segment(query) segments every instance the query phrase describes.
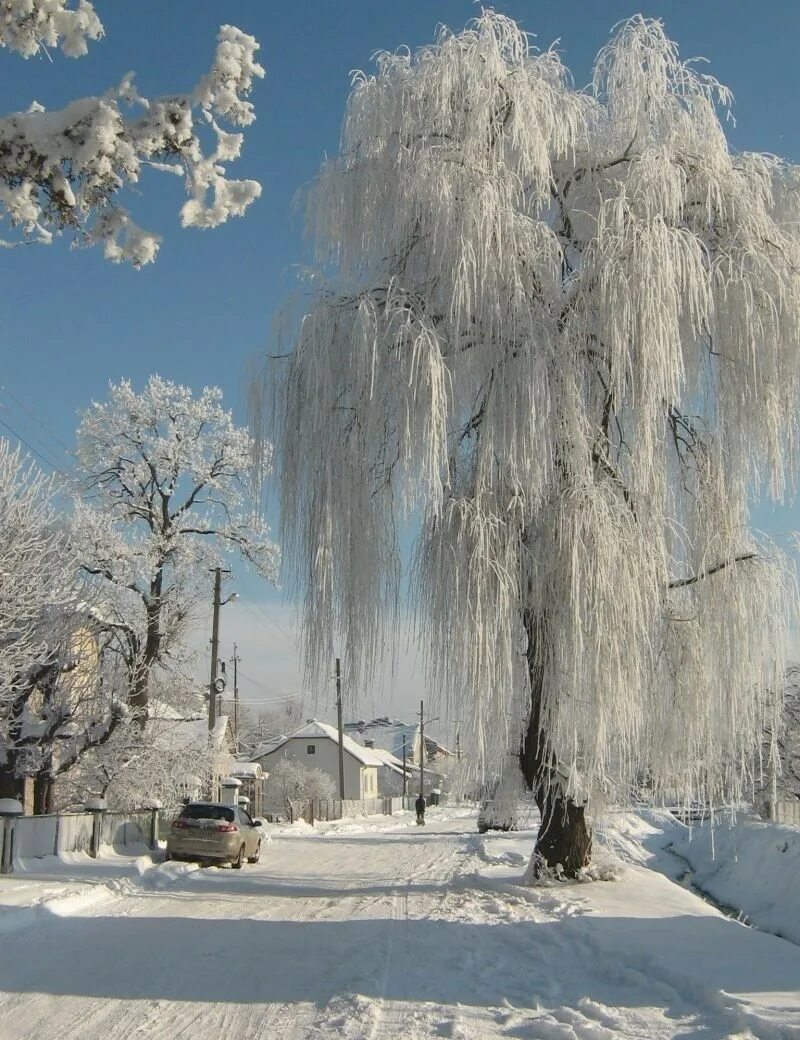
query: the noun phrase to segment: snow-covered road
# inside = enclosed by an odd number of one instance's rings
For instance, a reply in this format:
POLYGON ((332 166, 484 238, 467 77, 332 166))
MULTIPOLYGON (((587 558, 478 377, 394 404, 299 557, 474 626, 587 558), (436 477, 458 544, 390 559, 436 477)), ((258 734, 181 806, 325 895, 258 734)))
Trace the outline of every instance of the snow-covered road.
POLYGON ((268 1040, 454 1037, 607 1040, 617 1037, 664 1038, 800 1037, 800 947, 733 923, 669 880, 641 867, 628 867, 621 880, 526 891, 518 883, 531 835, 476 835, 473 818, 457 813, 417 830, 405 818, 342 824, 323 833, 300 829, 279 834, 265 848, 261 864, 238 871, 210 869, 171 876, 167 887, 139 887, 65 917, 46 919, 4 938, 0 947, 0 1040, 131 1040, 137 1038, 268 1040))

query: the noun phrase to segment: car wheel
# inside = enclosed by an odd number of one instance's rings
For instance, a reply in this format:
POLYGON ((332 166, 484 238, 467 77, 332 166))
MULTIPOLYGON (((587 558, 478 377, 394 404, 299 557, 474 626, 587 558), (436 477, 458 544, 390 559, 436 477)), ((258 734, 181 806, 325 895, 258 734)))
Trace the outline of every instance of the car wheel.
POLYGON ((234 869, 241 869, 243 865, 245 853, 245 847, 243 844, 240 848, 238 855, 232 862, 231 865, 234 869))
POLYGON ((258 863, 260 858, 261 852, 261 841, 259 841, 255 852, 253 856, 248 858, 247 861, 250 864, 254 864, 258 863))

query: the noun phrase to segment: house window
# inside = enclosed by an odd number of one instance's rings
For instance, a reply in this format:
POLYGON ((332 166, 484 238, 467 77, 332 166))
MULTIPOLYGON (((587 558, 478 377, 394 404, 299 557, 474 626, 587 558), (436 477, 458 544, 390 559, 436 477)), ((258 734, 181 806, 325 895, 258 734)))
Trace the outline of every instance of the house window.
POLYGON ((308 745, 307 746, 307 755, 311 755, 315 754, 316 749, 314 744, 310 744, 308 745))

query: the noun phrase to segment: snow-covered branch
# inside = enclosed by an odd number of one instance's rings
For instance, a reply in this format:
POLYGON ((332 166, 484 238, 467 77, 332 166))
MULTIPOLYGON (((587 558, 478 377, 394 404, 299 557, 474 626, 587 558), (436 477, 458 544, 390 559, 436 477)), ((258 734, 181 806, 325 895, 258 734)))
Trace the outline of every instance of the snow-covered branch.
MULTIPOLYGON (((103 96, 75 100, 59 111, 47 112, 35 101, 27 111, 0 118, 0 217, 20 234, 5 246, 27 241, 50 242, 55 234, 68 233, 79 244, 102 243, 106 257, 115 262, 128 261, 139 267, 154 260, 160 244, 159 236, 137 226, 118 198, 125 186, 138 183, 147 167, 183 176, 188 197, 180 213, 183 225, 209 229, 243 213, 262 191, 255 180, 228 180, 226 167, 240 155, 244 135, 224 127, 248 127, 256 117, 249 97, 254 80, 265 74, 256 59, 257 41, 234 26, 224 24, 219 31, 216 52, 210 69, 188 93, 150 99, 140 96, 131 73, 103 96), (211 147, 202 144, 206 136, 211 137, 211 147)), ((87 40, 97 38, 103 30, 90 4, 81 1, 74 12, 61 0, 1 0, 0 5, 0 43, 28 56, 43 46, 58 44, 73 57, 85 52, 87 40)))

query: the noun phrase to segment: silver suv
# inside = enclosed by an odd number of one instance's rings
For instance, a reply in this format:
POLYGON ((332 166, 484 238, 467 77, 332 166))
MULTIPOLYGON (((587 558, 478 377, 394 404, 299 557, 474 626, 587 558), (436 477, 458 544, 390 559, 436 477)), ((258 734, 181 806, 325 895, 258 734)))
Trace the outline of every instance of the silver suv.
POLYGON ((172 822, 167 842, 166 860, 190 860, 202 862, 226 862, 236 869, 240 869, 245 861, 255 864, 259 860, 262 840, 261 821, 252 819, 244 808, 209 802, 194 802, 186 805, 172 822))

